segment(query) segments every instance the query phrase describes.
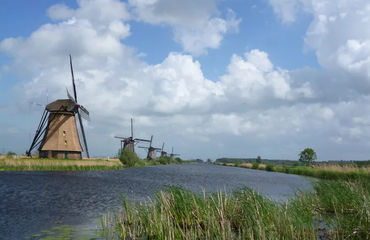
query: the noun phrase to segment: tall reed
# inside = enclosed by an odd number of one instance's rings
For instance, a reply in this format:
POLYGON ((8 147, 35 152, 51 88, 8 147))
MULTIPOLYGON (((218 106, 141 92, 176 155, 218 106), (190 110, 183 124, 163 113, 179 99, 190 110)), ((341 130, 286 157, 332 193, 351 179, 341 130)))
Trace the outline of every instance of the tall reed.
POLYGON ((314 184, 315 193, 301 193, 285 203, 277 203, 263 197, 247 187, 231 193, 218 192, 210 195, 197 195, 177 187, 170 187, 165 191, 158 192, 154 199, 150 199, 149 202, 137 204, 123 200, 122 205, 123 209, 115 214, 109 213, 102 218, 102 236, 108 239, 240 239, 318 239, 322 237, 328 239, 368 239, 369 233, 369 184, 363 181, 320 181, 314 184))

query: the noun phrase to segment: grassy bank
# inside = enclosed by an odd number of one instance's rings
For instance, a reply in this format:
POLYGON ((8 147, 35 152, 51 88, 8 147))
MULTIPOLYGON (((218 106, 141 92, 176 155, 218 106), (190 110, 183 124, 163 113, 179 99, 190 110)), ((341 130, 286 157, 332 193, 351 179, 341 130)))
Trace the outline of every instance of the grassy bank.
POLYGON ((352 165, 344 165, 330 164, 319 166, 313 167, 315 168, 304 166, 278 166, 270 164, 247 163, 237 164, 227 163, 229 164, 221 164, 227 166, 231 166, 247 168, 262 170, 278 172, 308 176, 318 178, 331 180, 340 179, 357 179, 362 178, 366 179, 370 181, 370 166, 359 167, 352 165))
POLYGON ((293 199, 283 204, 278 204, 261 196, 250 189, 242 189, 229 194, 220 192, 208 196, 204 194, 200 196, 179 188, 172 187, 167 190, 157 193, 156 197, 148 203, 136 204, 123 200, 123 210, 115 214, 108 214, 102 218, 102 235, 108 239, 318 239, 322 236, 326 239, 368 239, 370 228, 370 205, 369 182, 361 180, 346 181, 340 180, 321 180, 314 184, 315 192, 299 194, 293 199))
POLYGON ((21 158, 17 159, 9 158, 0 159, 0 171, 75 171, 98 170, 116 170, 124 168, 122 164, 118 159, 85 159, 81 160, 57 159, 49 159, 27 158, 21 158))

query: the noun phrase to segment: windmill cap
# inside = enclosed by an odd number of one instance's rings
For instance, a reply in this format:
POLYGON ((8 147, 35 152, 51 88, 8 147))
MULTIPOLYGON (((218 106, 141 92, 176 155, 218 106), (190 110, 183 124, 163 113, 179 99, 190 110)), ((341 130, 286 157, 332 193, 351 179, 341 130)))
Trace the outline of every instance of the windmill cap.
POLYGON ((62 111, 73 112, 74 112, 75 104, 72 100, 68 99, 60 99, 50 103, 46 106, 46 110, 50 112, 62 111))

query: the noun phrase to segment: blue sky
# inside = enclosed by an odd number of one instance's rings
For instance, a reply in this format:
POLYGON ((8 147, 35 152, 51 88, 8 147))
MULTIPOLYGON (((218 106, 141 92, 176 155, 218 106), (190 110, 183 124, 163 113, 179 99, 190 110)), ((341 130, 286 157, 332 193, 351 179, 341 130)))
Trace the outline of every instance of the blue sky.
POLYGON ((253 157, 259 155, 263 157, 295 159, 300 150, 308 146, 315 147, 320 159, 368 159, 370 120, 367 114, 370 88, 369 59, 365 53, 370 53, 370 33, 366 27, 370 5, 364 0, 347 1, 341 0, 338 6, 327 1, 299 0, 282 1, 272 0, 249 1, 235 0, 172 1, 166 0, 144 1, 93 0, 67 1, 4 1, 0 9, 0 123, 5 127, 0 130, 0 151, 12 150, 21 153, 25 151, 43 110, 29 102, 45 103, 65 96, 65 87, 70 87, 67 54, 73 54, 78 88, 82 99, 92 115, 92 122, 86 123, 89 146, 93 155, 100 156, 114 155, 119 145, 113 137, 128 132, 129 119, 134 116, 139 136, 155 135, 155 143, 160 146, 163 140, 174 146, 186 158, 215 158, 224 156, 241 157, 253 157))

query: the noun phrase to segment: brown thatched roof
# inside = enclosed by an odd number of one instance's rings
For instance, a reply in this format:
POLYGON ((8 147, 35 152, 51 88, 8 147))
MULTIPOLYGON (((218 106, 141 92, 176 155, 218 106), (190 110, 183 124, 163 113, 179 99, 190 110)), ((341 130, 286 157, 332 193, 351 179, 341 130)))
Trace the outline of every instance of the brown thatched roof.
POLYGON ((46 110, 50 112, 61 111, 73 112, 74 110, 75 104, 72 100, 68 99, 60 99, 55 101, 51 103, 50 103, 46 106, 46 110))

